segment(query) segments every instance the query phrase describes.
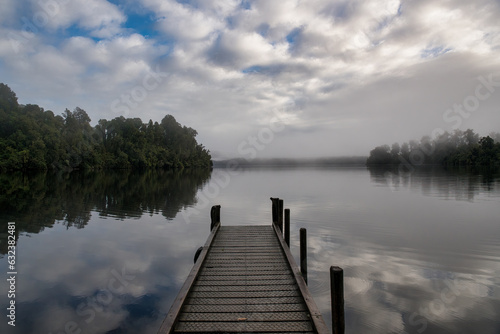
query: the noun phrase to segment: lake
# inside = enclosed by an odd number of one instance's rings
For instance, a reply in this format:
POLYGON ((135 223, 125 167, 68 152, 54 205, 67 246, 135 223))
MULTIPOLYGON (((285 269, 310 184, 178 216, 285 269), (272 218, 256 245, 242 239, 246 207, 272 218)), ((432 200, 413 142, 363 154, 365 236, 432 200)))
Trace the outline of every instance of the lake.
POLYGON ((1 272, 8 279, 8 226, 15 226, 16 248, 15 278, 16 328, 7 324, 8 291, 11 287, 5 278, 0 281, 1 333, 156 333, 192 266, 196 249, 204 244, 209 232, 211 205, 220 204, 222 225, 254 225, 271 223, 271 197, 281 197, 291 212, 291 251, 297 261, 299 257, 298 231, 302 227, 307 227, 309 286, 315 300, 330 326, 329 266, 334 265, 344 268, 346 333, 500 333, 500 172, 485 171, 445 170, 437 167, 417 169, 409 173, 369 170, 364 167, 340 168, 331 167, 275 168, 267 167, 235 171, 217 168, 211 172, 130 171, 23 174, 0 175, 1 272))

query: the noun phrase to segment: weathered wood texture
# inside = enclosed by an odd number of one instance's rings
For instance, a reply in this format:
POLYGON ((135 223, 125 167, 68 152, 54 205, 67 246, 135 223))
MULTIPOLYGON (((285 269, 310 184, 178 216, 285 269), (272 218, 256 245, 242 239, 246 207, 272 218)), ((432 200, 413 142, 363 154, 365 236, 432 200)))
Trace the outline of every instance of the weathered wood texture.
POLYGON ((168 328, 164 323, 159 333, 301 333, 328 333, 328 330, 308 291, 285 243, 280 233, 280 229, 273 226, 221 226, 217 223, 218 228, 206 254, 204 249, 195 265, 200 265, 196 278, 190 286, 188 293, 182 292, 185 298, 177 302, 182 302, 178 312, 171 310, 175 315, 175 319, 168 328))
POLYGON ((332 323, 332 330, 333 334, 345 334, 345 326, 344 303, 344 292, 343 273, 343 269, 339 267, 335 266, 330 266, 330 279, 331 301, 332 323))

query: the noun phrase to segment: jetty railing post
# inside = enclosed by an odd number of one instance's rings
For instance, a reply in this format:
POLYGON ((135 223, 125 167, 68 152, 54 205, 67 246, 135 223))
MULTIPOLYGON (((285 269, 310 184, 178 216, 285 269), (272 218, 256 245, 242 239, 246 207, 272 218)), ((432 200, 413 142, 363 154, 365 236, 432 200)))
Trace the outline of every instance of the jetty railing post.
POLYGON ((217 224, 215 223, 220 223, 220 210, 221 206, 219 205, 214 205, 216 206, 212 206, 210 216, 211 216, 211 220, 210 231, 212 231, 213 227, 217 224))
POLYGON ((307 233, 305 228, 301 228, 300 231, 300 260, 301 272, 305 282, 307 285, 307 240, 306 233, 307 233))
POLYGON ((343 269, 335 266, 330 266, 330 279, 331 301, 332 323, 332 330, 333 334, 344 334, 345 330, 344 302, 344 294, 343 273, 343 269))
POLYGON ((278 206, 279 198, 272 198, 271 196, 272 206, 272 222, 276 224, 277 222, 278 224, 278 206))
POLYGON ((290 209, 285 209, 285 224, 284 235, 285 241, 289 248, 290 244, 290 209))
POLYGON ((282 233, 283 233, 283 213, 284 203, 282 199, 279 199, 278 204, 278 225, 282 233))

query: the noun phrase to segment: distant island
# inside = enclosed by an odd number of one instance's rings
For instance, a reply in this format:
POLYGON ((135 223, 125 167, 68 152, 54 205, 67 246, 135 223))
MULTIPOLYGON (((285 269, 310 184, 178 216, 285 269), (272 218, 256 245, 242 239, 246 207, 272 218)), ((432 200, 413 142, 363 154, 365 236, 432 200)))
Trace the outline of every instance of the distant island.
POLYGON ((196 130, 179 124, 172 115, 167 115, 158 123, 151 120, 144 124, 140 118, 126 118, 122 116, 109 120, 101 119, 94 128, 90 124, 91 120, 85 110, 77 107, 72 111, 66 109, 62 115, 55 115, 51 110, 45 110, 37 105, 19 105, 16 94, 6 84, 0 83, 0 171, 15 170, 80 169, 114 169, 147 168, 177 169, 188 168, 210 168, 212 165, 210 152, 195 140, 196 130))
POLYGON ((390 147, 386 145, 379 146, 370 151, 370 154, 366 162, 367 166, 390 165, 409 165, 413 166, 433 164, 448 166, 479 166, 500 167, 500 133, 493 133, 484 137, 480 137, 471 128, 464 131, 458 129, 451 133, 445 132, 432 139, 428 136, 424 136, 420 141, 411 140, 402 144, 395 143, 390 147))

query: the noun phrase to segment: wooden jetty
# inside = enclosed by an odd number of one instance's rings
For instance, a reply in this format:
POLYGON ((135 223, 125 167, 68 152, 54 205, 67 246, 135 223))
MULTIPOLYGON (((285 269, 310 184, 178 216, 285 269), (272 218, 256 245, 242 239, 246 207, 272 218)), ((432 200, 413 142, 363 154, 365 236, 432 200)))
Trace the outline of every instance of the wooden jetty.
MULTIPOLYGON (((297 267, 283 235, 282 202, 273 198, 273 224, 258 226, 220 226, 220 206, 211 207, 211 232, 204 246, 196 252, 194 265, 158 332, 163 334, 170 333, 330 333, 309 291, 301 269, 297 267)), ((289 224, 289 210, 287 218, 289 224)))

